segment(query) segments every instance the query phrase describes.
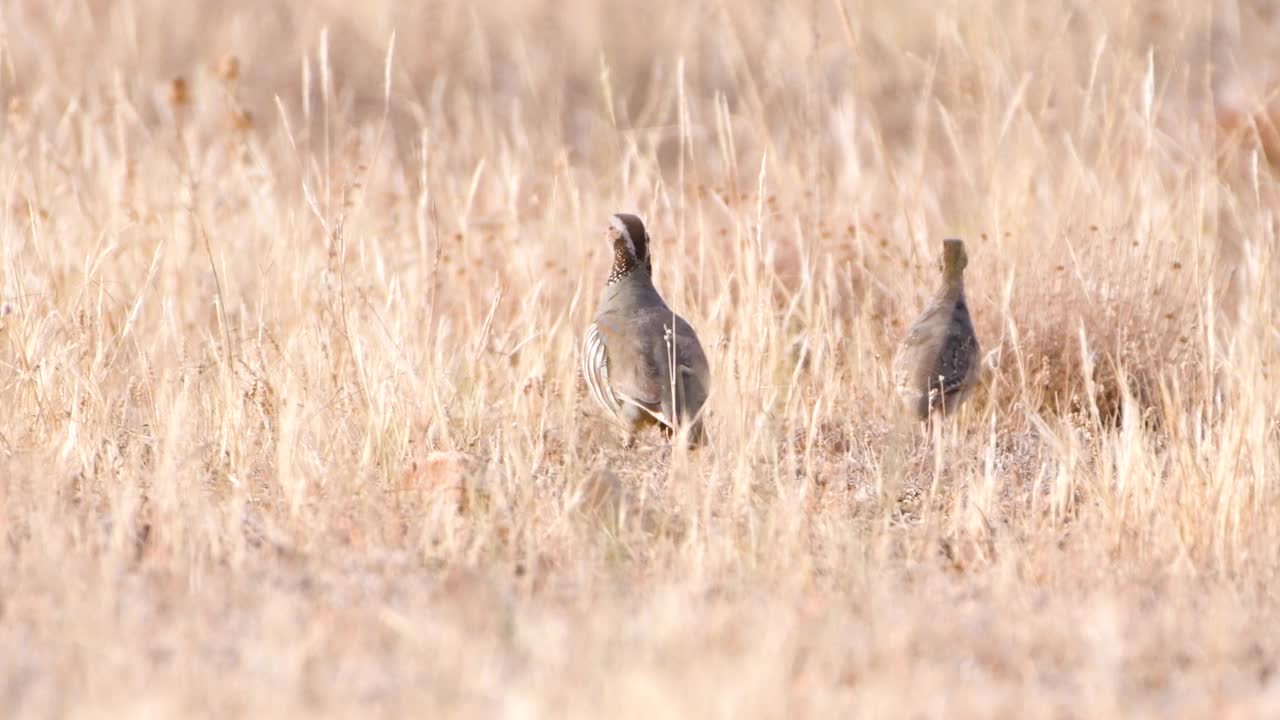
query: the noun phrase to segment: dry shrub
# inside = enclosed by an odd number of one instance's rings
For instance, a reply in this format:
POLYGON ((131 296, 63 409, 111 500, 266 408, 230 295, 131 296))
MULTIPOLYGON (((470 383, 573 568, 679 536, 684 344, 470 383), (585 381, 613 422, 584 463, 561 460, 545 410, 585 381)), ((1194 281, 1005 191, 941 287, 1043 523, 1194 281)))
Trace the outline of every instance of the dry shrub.
POLYGON ((1139 240, 1132 228, 1110 231, 1094 226, 1080 234, 1046 242, 1020 259, 1026 276, 1011 285, 1001 328, 991 344, 990 362, 1000 396, 1036 412, 1091 418, 1110 424, 1119 421, 1128 396, 1147 421, 1162 413, 1160 385, 1181 386, 1185 398, 1193 404, 1206 402, 1200 382, 1206 347, 1204 315, 1208 306, 1208 261, 1187 242, 1176 237, 1149 237, 1139 240))

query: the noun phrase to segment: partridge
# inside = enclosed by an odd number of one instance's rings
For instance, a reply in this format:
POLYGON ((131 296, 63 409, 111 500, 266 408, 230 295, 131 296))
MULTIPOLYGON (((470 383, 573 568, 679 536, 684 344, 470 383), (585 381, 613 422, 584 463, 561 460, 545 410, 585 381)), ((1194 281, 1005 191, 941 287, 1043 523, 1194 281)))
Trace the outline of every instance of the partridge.
POLYGON ((895 386, 909 413, 919 420, 927 420, 933 412, 948 414, 957 410, 971 392, 979 377, 979 345, 965 298, 964 275, 967 259, 963 241, 948 238, 944 242, 941 285, 902 343, 894 359, 893 370, 895 386))
POLYGON ((693 327, 669 308, 653 284, 649 236, 640 218, 630 214, 614 214, 606 232, 614 258, 595 318, 585 334, 582 351, 582 372, 593 398, 623 428, 626 445, 631 446, 636 432, 656 425, 670 437, 687 430, 687 440, 692 447, 705 443, 702 412, 710 387, 710 373, 706 356, 693 327))

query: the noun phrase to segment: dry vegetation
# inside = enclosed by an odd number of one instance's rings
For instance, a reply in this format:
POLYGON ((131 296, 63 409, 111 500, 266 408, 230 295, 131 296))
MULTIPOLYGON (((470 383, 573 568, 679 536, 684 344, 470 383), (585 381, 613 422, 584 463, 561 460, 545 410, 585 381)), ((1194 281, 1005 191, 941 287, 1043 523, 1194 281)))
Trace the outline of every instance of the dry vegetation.
POLYGON ((1280 42, 1266 3, 933 1, 521 2, 10 0, 0 5, 0 405, 0 702, 6 716, 755 717, 1280 717, 1280 499, 1279 158, 1273 64, 1280 42), (606 219, 620 209, 641 212, 654 235, 657 285, 700 332, 714 368, 708 449, 674 453, 654 438, 624 453, 577 377, 577 344, 607 273, 606 219), (969 239, 969 289, 988 372, 966 415, 929 440, 897 420, 887 372, 891 350, 933 286, 940 239, 969 239))

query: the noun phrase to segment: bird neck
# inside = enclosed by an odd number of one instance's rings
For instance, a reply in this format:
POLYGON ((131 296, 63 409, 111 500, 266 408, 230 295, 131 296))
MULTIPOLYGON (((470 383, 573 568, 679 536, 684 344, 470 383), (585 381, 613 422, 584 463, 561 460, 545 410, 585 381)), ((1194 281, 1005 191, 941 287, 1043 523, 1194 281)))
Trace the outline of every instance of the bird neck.
POLYGON ((648 276, 650 269, 650 262, 637 260, 626 247, 619 246, 615 247, 613 266, 607 280, 607 285, 613 285, 631 276, 641 274, 648 276))
POLYGON ((957 300, 963 300, 965 296, 964 280, 962 272, 945 272, 943 279, 943 283, 939 291, 940 296, 948 299, 957 300))

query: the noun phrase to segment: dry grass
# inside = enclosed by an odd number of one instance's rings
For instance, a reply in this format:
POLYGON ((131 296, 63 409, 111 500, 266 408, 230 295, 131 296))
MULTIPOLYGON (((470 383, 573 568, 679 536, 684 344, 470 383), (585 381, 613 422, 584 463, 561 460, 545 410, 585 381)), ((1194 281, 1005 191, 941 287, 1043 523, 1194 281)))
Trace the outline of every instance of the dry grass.
POLYGON ((10 716, 822 717, 1274 717, 1280 714, 1280 607, 1280 326, 1275 100, 1276 17, 1235 3, 813 2, 491 3, 11 0, 0 5, 0 294, 0 704, 10 716), (654 236, 658 287, 700 331, 714 367, 708 449, 673 453, 655 440, 624 453, 577 378, 577 344, 606 274, 605 222, 619 209, 643 213, 654 236), (970 302, 987 355, 988 375, 964 417, 929 442, 898 422, 887 372, 892 348, 934 284, 938 241, 953 234, 970 240, 970 302))

